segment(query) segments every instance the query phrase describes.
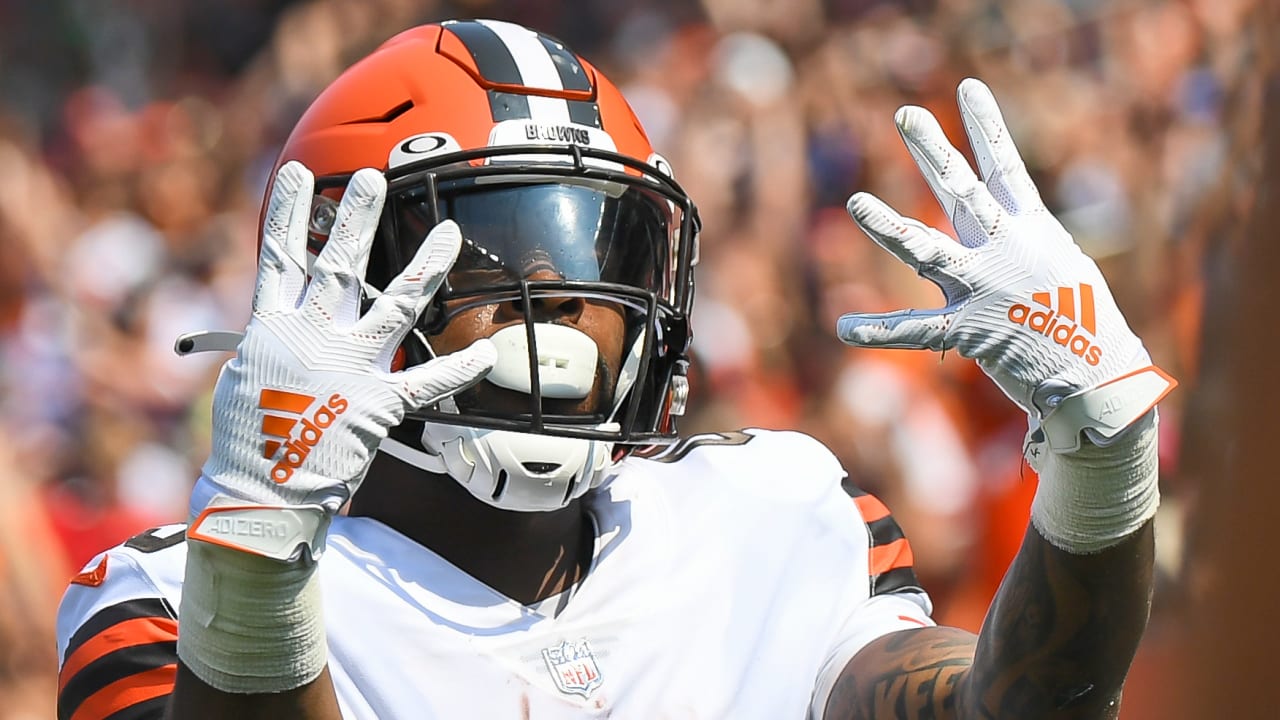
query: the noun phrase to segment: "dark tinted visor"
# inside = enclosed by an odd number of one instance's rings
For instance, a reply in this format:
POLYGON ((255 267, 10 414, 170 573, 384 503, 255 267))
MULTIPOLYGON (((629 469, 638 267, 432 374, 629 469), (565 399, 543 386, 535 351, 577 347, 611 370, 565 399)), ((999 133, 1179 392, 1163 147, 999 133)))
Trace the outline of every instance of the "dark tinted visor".
POLYGON ((535 275, 538 279, 614 283, 655 292, 660 299, 669 300, 672 292, 674 235, 680 228, 679 209, 657 193, 635 185, 602 180, 580 179, 524 184, 472 179, 442 183, 436 191, 436 207, 431 208, 424 188, 409 188, 396 197, 396 232, 406 258, 438 220, 452 219, 460 225, 465 242, 448 280, 448 290, 457 294, 508 287, 535 275))

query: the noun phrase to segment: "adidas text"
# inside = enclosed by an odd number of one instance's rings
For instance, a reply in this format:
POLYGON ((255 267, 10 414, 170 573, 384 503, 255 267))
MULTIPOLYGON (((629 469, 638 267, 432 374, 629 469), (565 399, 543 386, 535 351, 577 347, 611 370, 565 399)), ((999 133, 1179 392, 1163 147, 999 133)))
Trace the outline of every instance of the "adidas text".
POLYGON ((271 472, 272 479, 279 484, 287 482, 307 458, 311 448, 315 447, 323 436, 324 432, 348 407, 348 401, 339 394, 334 394, 308 418, 302 418, 301 429, 282 446, 280 459, 274 465, 271 472))
POLYGON ((1027 305, 1019 303, 1011 306, 1008 311, 1008 319, 1016 324, 1024 326, 1052 340, 1056 343, 1067 348, 1075 355, 1082 358, 1091 366, 1097 366, 1101 361, 1102 348, 1090 340, 1080 329, 1079 325, 1068 318, 1064 318, 1050 308, 1034 309, 1027 305))

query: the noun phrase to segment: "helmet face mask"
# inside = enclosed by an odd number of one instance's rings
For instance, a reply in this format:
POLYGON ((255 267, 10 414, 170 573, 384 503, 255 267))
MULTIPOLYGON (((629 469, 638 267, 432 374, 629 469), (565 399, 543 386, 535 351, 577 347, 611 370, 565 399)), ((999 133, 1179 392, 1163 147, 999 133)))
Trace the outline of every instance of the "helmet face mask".
POLYGON ((459 315, 482 306, 516 307, 526 325, 558 321, 538 308, 573 301, 611 309, 624 326, 615 348, 602 348, 595 406, 567 412, 566 403, 541 393, 552 348, 538 346, 541 333, 530 333, 526 352, 531 389, 521 409, 485 406, 483 391, 462 392, 452 403, 414 415, 419 420, 637 444, 661 444, 674 436, 674 426, 664 414, 672 375, 683 370, 689 334, 687 317, 692 298, 691 264, 697 215, 677 184, 655 168, 614 153, 579 147, 509 146, 447 154, 388 172, 389 197, 368 273, 368 284, 381 287, 412 256, 430 228, 446 218, 458 222, 464 239, 460 257, 405 346, 407 364, 417 364, 456 347, 436 347, 441 332, 459 315))
POLYGON ((300 120, 278 161, 298 160, 315 171, 317 194, 312 213, 311 250, 322 248, 335 201, 356 169, 381 167, 388 181, 387 199, 366 275, 366 294, 371 298, 406 266, 432 227, 448 218, 458 223, 464 239, 458 260, 403 346, 403 366, 419 364, 485 336, 499 346, 499 364, 485 381, 409 418, 427 428, 421 443, 429 455, 447 459, 445 471, 489 503, 512 509, 552 509, 598 483, 607 465, 634 447, 673 442, 685 397, 698 223, 697 212, 661 157, 654 153, 621 93, 595 69, 551 39, 507 23, 468 21, 416 28, 393 38, 330 85, 300 120), (568 460, 528 459, 553 446, 568 460), (555 499, 519 486, 554 485, 555 499), (559 75, 536 72, 548 57, 559 75), (542 445, 517 438, 529 434, 544 437, 542 445), (494 58, 505 51, 516 70, 494 58), (563 484, 548 480, 559 471, 563 484))

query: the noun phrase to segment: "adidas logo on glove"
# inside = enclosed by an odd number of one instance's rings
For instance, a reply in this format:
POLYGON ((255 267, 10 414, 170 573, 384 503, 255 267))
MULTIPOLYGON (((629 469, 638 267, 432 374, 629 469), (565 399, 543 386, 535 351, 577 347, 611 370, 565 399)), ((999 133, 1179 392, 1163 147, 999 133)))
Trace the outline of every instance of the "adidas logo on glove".
POLYGON ((1014 303, 1008 310, 1008 320, 1032 330, 1067 348, 1075 355, 1082 358, 1091 366, 1096 366, 1101 362, 1102 348, 1096 344, 1096 326, 1093 287, 1088 284, 1079 284, 1079 302, 1076 301, 1076 289, 1071 287, 1058 287, 1056 297, 1056 309, 1051 292, 1034 292, 1031 301, 1043 310, 1021 303, 1014 303))
POLYGON ((263 456, 268 459, 279 458, 271 470, 271 477, 278 485, 287 482, 302 464, 323 436, 325 431, 349 406, 348 401, 339 394, 334 394, 308 418, 304 414, 316 400, 314 396, 278 390, 264 389, 260 395, 259 407, 265 411, 262 422, 262 431, 265 435, 277 437, 283 440, 265 440, 263 456), (298 417, 274 414, 269 411, 289 413, 294 416, 301 416, 301 427, 295 436, 294 427, 300 423, 298 417))

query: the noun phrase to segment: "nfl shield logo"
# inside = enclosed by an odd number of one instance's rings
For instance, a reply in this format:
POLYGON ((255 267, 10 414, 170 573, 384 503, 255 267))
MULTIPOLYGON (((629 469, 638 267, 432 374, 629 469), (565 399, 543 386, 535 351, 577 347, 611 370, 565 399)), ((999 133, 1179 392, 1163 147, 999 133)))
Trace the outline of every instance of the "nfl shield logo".
POLYGON ((595 658, 585 638, 575 642, 563 642, 557 646, 543 649, 542 654, 549 670, 559 690, 567 694, 579 694, 586 699, 602 682, 602 677, 595 658))

